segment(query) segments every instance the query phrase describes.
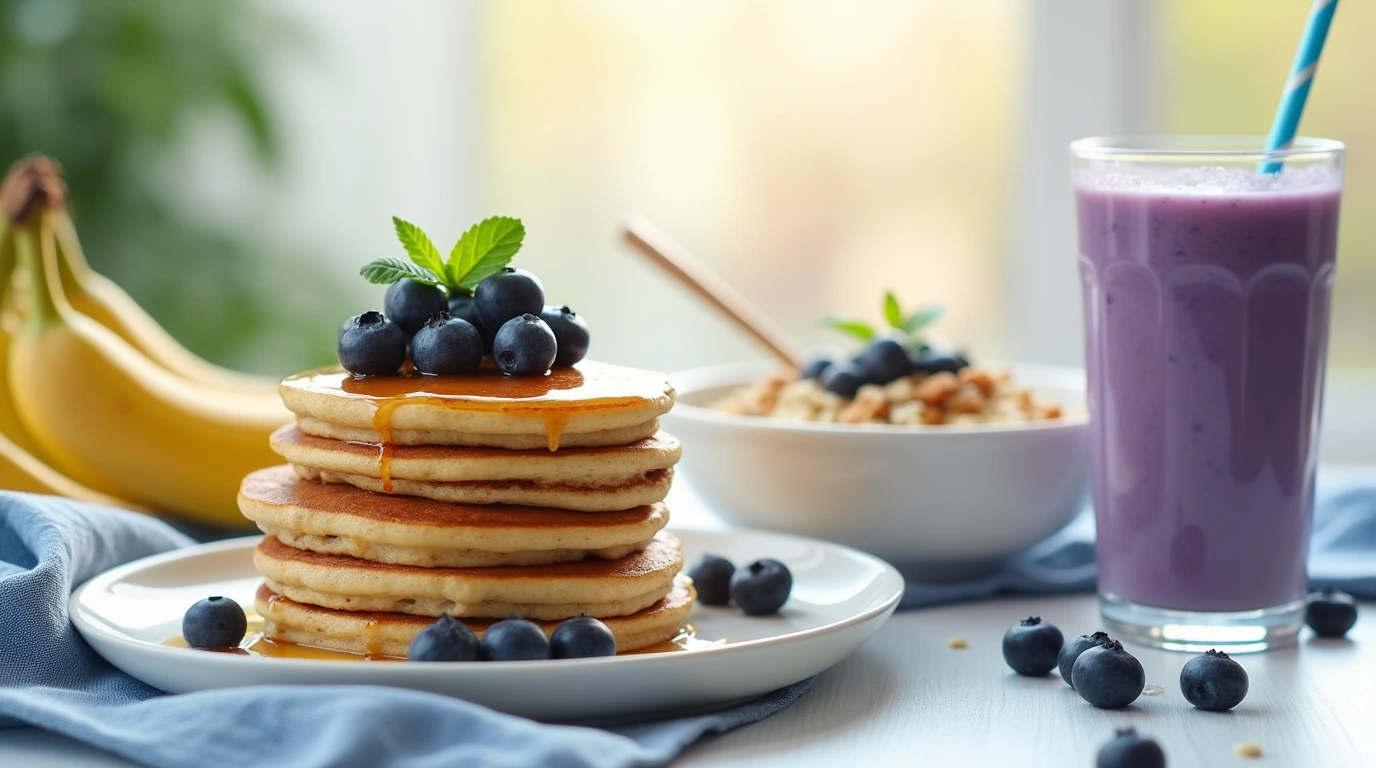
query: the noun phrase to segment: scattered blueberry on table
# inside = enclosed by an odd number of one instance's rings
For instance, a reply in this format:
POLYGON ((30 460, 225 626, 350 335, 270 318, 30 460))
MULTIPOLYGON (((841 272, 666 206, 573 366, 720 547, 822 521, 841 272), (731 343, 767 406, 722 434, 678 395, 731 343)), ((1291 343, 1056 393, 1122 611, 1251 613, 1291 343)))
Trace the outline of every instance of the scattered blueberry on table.
POLYGON ((444 291, 439 287, 422 283, 411 279, 401 279, 389 286, 384 297, 383 313, 400 327, 408 337, 417 333, 430 317, 436 313, 447 310, 447 299, 444 291))
POLYGON ((511 661, 542 660, 550 658, 550 643, 543 631, 537 624, 528 620, 514 617, 496 623, 487 629, 481 640, 482 657, 489 661, 511 661))
POLYGON ((1089 648, 1079 655, 1072 667, 1072 687, 1087 702, 1098 708, 1111 709, 1126 707, 1140 696, 1145 686, 1145 672, 1140 662, 1123 648, 1120 642, 1109 640, 1102 644, 1089 648))
POLYGON ((556 627, 549 640, 550 657, 556 659, 585 658, 611 656, 616 654, 616 640, 610 629, 598 619, 581 615, 564 621, 556 627))
POLYGON ((1039 617, 1030 617, 1014 625, 1005 633, 1002 644, 1003 657, 1010 668, 1020 675, 1037 677, 1046 675, 1057 666, 1064 641, 1062 632, 1052 624, 1045 622, 1039 617))
POLYGON ((194 603, 184 614, 182 625, 182 635, 188 646, 195 648, 234 648, 244 639, 247 629, 247 618, 241 606, 234 600, 221 596, 212 596, 194 603))
POLYGON ((1319 637, 1336 638, 1345 636, 1357 622, 1357 607, 1353 596, 1338 590, 1329 589, 1310 594, 1306 609, 1306 622, 1319 637))
POLYGON ((1118 730, 1115 738, 1103 745, 1096 758, 1096 768, 1165 768, 1166 760, 1164 752, 1158 743, 1151 739, 1140 735, 1132 728, 1118 730))
POLYGON ((461 621, 448 614, 444 614, 433 624, 417 633, 410 644, 407 656, 408 660, 414 662, 442 662, 449 661, 464 662, 481 660, 481 645, 477 636, 461 621))
POLYGON ((421 374, 438 375, 472 373, 478 370, 484 354, 483 340, 475 327, 467 321, 453 316, 446 310, 433 314, 411 338, 411 354, 414 367, 421 374))
POLYGON ((1227 711, 1238 705, 1247 695, 1249 684, 1248 676, 1243 666, 1223 652, 1210 650, 1203 655, 1193 658, 1183 666, 1180 675, 1181 690, 1187 701, 1199 709, 1209 711, 1227 711))
POLYGON ((1057 665, 1061 676, 1065 682, 1073 688, 1071 672, 1075 661, 1081 653, 1090 648, 1102 644, 1110 639, 1106 632, 1097 631, 1091 634, 1085 634, 1079 635, 1064 644, 1059 653, 1057 665))
POLYGON ((774 614, 785 604, 791 591, 792 575, 788 568, 781 562, 771 559, 759 559, 735 571, 730 580, 730 596, 735 603, 746 615, 757 616, 774 614))
POLYGON ((396 373, 405 361, 407 348, 407 335, 398 325, 379 312, 368 311, 349 319, 338 341, 337 354, 341 365, 351 373, 362 376, 378 376, 396 373))
POLYGON ((690 570, 688 574, 692 581, 697 594, 697 602, 706 605, 727 605, 731 598, 731 579, 736 569, 728 559, 712 554, 704 554, 690 570))

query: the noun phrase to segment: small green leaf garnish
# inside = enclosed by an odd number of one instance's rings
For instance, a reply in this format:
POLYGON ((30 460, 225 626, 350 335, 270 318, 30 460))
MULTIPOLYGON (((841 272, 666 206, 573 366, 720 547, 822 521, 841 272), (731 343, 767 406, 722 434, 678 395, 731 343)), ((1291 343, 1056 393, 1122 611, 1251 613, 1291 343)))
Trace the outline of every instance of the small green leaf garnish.
POLYGON ((944 307, 936 304, 916 310, 903 321, 901 328, 904 332, 910 335, 915 334, 938 319, 944 312, 944 307))
POLYGON ((364 266, 360 271, 363 277, 373 284, 391 284, 403 279, 411 279, 429 285, 444 285, 443 281, 439 276, 427 269, 395 258, 385 257, 376 260, 364 266))
POLYGON ((518 219, 508 217, 494 216, 470 227, 460 238, 452 250, 445 271, 446 280, 450 285, 471 289, 484 279, 502 270, 522 246, 525 232, 522 222, 518 219))
POLYGON ((470 295, 478 283, 506 267, 522 246, 525 232, 522 222, 516 218, 496 216, 484 220, 468 229, 455 244, 446 262, 432 241, 419 226, 393 216, 394 227, 399 240, 411 259, 411 263, 390 257, 377 259, 361 268, 360 273, 373 284, 390 284, 405 279, 446 288, 450 295, 470 295))
POLYGON ((444 262, 438 250, 426 233, 417 226, 395 216, 392 218, 397 236, 404 248, 415 264, 437 275, 443 275, 445 270, 444 262))
MULTIPOLYGON (((943 314, 944 308, 938 305, 932 305, 920 308, 907 315, 903 312, 901 303, 894 292, 888 290, 882 300, 882 314, 888 328, 885 332, 897 336, 910 351, 920 349, 924 343, 920 332, 934 322, 943 314)), ((821 321, 823 325, 852 337, 863 343, 868 343, 880 333, 880 329, 862 321, 844 315, 826 315, 821 321)))
POLYGON ((848 317, 836 315, 828 315, 821 320, 823 324, 835 330, 851 336, 864 343, 869 342, 876 334, 874 327, 867 323, 848 317))
POLYGON ((884 294, 883 307, 884 317, 889 326, 896 329, 903 329, 905 320, 897 298, 891 290, 884 294))

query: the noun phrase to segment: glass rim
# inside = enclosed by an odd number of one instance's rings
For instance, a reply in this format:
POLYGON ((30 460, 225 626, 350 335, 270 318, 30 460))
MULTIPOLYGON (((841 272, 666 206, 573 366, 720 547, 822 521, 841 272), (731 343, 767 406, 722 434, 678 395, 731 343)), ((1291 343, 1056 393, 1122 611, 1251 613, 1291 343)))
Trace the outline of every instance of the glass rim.
POLYGON ((1345 150, 1344 143, 1337 140, 1313 137, 1296 137, 1289 147, 1269 151, 1265 149, 1266 137, 1257 135, 1128 134, 1080 138, 1069 144, 1070 153, 1076 158, 1125 160, 1130 159, 1164 159, 1175 158, 1193 160, 1216 158, 1228 160, 1277 160, 1341 156, 1345 150))

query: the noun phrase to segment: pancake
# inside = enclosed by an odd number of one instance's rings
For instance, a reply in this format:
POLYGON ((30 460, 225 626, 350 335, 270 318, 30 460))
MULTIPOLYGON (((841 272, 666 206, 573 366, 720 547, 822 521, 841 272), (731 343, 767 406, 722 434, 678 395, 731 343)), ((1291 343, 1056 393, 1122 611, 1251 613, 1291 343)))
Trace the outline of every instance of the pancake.
POLYGON ((480 435, 544 436, 551 451, 562 444, 563 437, 640 427, 666 413, 673 404, 674 390, 664 375, 642 370, 586 361, 575 367, 558 368, 541 377, 505 377, 489 365, 472 375, 428 376, 413 373, 357 379, 337 367, 290 376, 278 387, 285 406, 299 416, 354 429, 370 429, 379 434, 380 442, 397 443, 392 431, 409 430, 437 431, 480 435))
POLYGON ((292 600, 340 610, 396 612, 432 616, 448 613, 458 616, 501 618, 512 614, 538 620, 558 620, 584 613, 598 617, 628 615, 648 607, 665 596, 684 562, 678 538, 660 531, 645 549, 614 561, 590 559, 575 562, 520 567, 454 568, 417 568, 295 549, 269 536, 254 550, 254 563, 273 591, 292 600))
MULTIPOLYGON (((522 480, 451 482, 420 481, 393 477, 389 493, 420 497, 454 504, 498 504, 545 507, 585 512, 602 512, 628 509, 660 502, 667 496, 672 481, 673 469, 652 470, 632 480, 611 486, 583 486, 522 480)), ((326 483, 342 483, 379 494, 384 493, 384 482, 376 476, 342 473, 298 465, 292 465, 297 474, 308 480, 326 483)))
MULTIPOLYGON (((548 449, 548 436, 544 434, 486 434, 440 430, 390 429, 389 442, 394 445, 448 445, 490 447, 514 450, 548 449)), ((658 418, 631 427, 578 434, 561 433, 560 447, 596 447, 625 445, 654 436, 659 430, 658 418)), ((384 440, 374 427, 354 427, 332 424, 310 416, 298 415, 297 427, 306 434, 338 440, 378 444, 384 440)))
MULTIPOLYGON (((264 584, 256 594, 255 609, 265 619, 267 636, 275 640, 354 653, 404 657, 416 633, 433 623, 433 618, 406 614, 377 612, 363 613, 334 610, 297 602, 277 594, 264 584)), ((622 652, 640 650, 672 639, 679 634, 691 610, 695 595, 686 580, 680 579, 663 599, 632 615, 602 619, 616 638, 618 650, 622 652)), ((481 636, 494 620, 463 618, 464 624, 481 636)), ((559 622, 540 622, 547 635, 553 631, 559 622)))
MULTIPOLYGON (((553 453, 543 446, 533 450, 517 451, 486 447, 440 446, 392 446, 387 464, 391 478, 422 481, 455 482, 490 480, 521 480, 595 487, 616 486, 636 479, 652 471, 674 467, 681 454, 681 446, 675 438, 662 433, 653 437, 616 447, 576 448, 564 447, 553 453)), ((382 477, 381 445, 341 441, 309 435, 289 424, 274 432, 270 440, 272 449, 293 464, 345 474, 382 477)))
POLYGON ((589 555, 615 560, 642 549, 670 519, 666 506, 658 504, 592 515, 557 509, 492 505, 455 505, 412 496, 375 494, 346 485, 325 485, 303 480, 286 465, 255 471, 244 478, 238 499, 240 510, 262 530, 292 547, 400 565, 463 568, 508 565, 534 565, 579 560, 589 555))

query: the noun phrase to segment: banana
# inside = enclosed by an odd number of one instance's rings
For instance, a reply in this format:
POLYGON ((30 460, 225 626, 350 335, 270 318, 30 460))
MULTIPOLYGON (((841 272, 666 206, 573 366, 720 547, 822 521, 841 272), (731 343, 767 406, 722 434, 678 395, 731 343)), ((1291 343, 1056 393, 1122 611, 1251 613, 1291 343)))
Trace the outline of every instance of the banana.
MULTIPOLYGON (((148 511, 129 502, 97 492, 67 477, 46 464, 36 454, 38 447, 23 428, 18 415, 7 396, 0 396, 0 489, 65 496, 73 499, 97 504, 119 506, 138 511, 148 511)), ((0 380, 5 380, 11 336, 18 328, 20 318, 7 305, 8 285, 11 279, 14 255, 11 236, 7 229, 5 217, 0 216, 0 380)))
POLYGON ((38 199, 7 210, 27 212, 14 233, 14 243, 29 284, 29 308, 23 329, 11 344, 8 377, 11 395, 23 425, 56 470, 95 490, 205 524, 244 525, 235 503, 239 481, 248 472, 281 462, 268 446, 269 433, 292 418, 279 401, 199 386, 155 363, 116 333, 74 309, 62 289, 55 231, 62 205, 61 196, 35 186, 31 194, 38 199))
POLYGON ((113 281, 91 270, 81 249, 73 223, 64 209, 56 212, 56 232, 62 288, 74 309, 109 329, 155 363, 171 372, 200 385, 275 402, 278 398, 276 380, 242 373, 212 364, 185 348, 113 281))

